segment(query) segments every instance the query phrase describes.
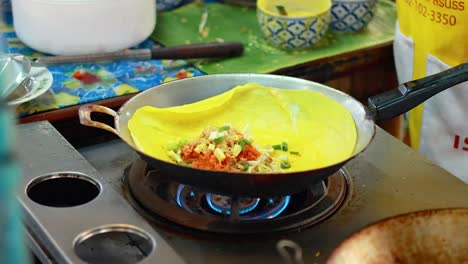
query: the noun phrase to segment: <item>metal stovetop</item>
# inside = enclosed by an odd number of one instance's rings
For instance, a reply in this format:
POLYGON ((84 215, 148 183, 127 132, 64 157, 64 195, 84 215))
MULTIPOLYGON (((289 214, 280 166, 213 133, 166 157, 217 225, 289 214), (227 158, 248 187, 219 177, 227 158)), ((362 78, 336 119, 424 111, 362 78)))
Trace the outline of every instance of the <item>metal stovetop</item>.
POLYGON ((156 244, 154 249, 144 261, 151 263, 283 263, 276 249, 276 244, 279 239, 286 238, 299 244, 303 249, 305 263, 323 263, 334 248, 349 235, 371 223, 384 218, 412 211, 434 208, 464 207, 468 205, 468 186, 444 170, 428 161, 378 127, 375 139, 366 151, 344 167, 351 179, 350 191, 343 206, 331 217, 318 225, 278 236, 258 236, 240 240, 227 237, 221 240, 215 238, 209 239, 179 232, 175 232, 149 222, 134 210, 124 197, 122 189, 122 179, 123 171, 137 156, 126 144, 117 140, 76 150, 47 122, 29 124, 18 126, 19 156, 23 167, 24 181, 19 197, 25 211, 25 221, 33 250, 44 260, 81 263, 73 248, 77 235, 102 225, 119 224, 134 226, 147 233, 156 244), (90 202, 83 205, 66 208, 57 208, 40 205, 31 200, 26 193, 27 184, 36 177, 50 172, 74 171, 85 174, 98 181, 101 187, 100 195, 90 202))

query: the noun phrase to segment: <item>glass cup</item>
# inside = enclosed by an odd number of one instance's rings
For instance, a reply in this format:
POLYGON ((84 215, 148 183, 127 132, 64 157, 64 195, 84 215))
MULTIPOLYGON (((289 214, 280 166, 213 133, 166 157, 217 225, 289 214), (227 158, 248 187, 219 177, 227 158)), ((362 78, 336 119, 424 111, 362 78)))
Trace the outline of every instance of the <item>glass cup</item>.
POLYGON ((2 54, 0 57, 0 97, 5 98, 11 95, 20 84, 27 79, 31 68, 31 63, 27 58, 22 55, 18 54, 2 54))

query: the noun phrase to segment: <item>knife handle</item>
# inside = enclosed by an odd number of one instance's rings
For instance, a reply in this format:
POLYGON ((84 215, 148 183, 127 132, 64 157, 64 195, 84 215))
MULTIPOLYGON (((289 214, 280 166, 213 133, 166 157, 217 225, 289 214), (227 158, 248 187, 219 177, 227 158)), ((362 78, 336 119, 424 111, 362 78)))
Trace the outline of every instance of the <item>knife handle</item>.
POLYGON ((205 58, 226 58, 240 56, 243 52, 243 47, 242 43, 238 42, 216 42, 214 43, 205 43, 186 45, 177 46, 169 47, 159 47, 151 49, 151 59, 182 59, 205 58))
POLYGON ((115 52, 97 54, 81 55, 52 56, 40 57, 31 61, 32 66, 46 66, 73 63, 82 63, 105 62, 127 59, 137 59, 141 60, 152 59, 181 59, 204 58, 225 58, 239 56, 243 53, 243 45, 239 42, 217 42, 213 43, 205 43, 168 47, 158 47, 151 49, 137 49, 133 50, 129 49, 115 52))
POLYGON ((150 49, 138 49, 134 50, 128 49, 114 52, 96 54, 82 55, 74 55, 54 56, 40 57, 32 61, 33 66, 39 67, 42 66, 47 66, 64 64, 75 63, 84 63, 105 62, 109 62, 117 60, 121 60, 125 59, 132 60, 132 59, 137 60, 151 59, 150 49))

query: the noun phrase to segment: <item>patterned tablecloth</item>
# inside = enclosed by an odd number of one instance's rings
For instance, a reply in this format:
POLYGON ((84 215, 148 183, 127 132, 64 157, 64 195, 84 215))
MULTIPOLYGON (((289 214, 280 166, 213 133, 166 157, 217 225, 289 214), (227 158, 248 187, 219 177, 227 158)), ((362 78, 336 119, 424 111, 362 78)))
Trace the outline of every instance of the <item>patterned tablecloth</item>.
MULTIPOLYGON (((204 73, 182 61, 158 60, 147 60, 143 61, 122 61, 110 63, 82 64, 73 64, 47 67, 52 73, 54 81, 50 91, 33 100, 18 106, 17 113, 21 117, 33 114, 106 99, 142 91, 168 81, 194 76, 204 75, 204 73)), ((26 46, 17 38, 13 26, 11 13, 5 12, 0 23, 1 38, 4 43, 3 47, 7 53, 20 53, 32 58, 44 55, 26 46)), ((156 43, 149 39, 135 48, 154 47, 156 43)))

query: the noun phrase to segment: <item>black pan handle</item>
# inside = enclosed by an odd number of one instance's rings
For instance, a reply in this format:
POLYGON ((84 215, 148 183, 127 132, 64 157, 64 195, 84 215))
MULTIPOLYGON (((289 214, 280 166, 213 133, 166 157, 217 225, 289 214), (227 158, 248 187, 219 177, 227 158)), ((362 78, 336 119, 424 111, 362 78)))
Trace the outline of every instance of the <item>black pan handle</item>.
POLYGON ((380 121, 393 118, 406 112, 417 106, 436 94, 460 83, 468 81, 468 63, 465 63, 449 69, 433 75, 428 76, 424 78, 404 83, 397 88, 369 98, 368 101, 368 108, 376 121, 380 121))
POLYGON ((151 59, 183 59, 206 58, 225 58, 234 57, 242 55, 243 51, 243 44, 239 42, 216 42, 212 43, 203 43, 187 45, 168 47, 159 47, 151 49, 151 59))

